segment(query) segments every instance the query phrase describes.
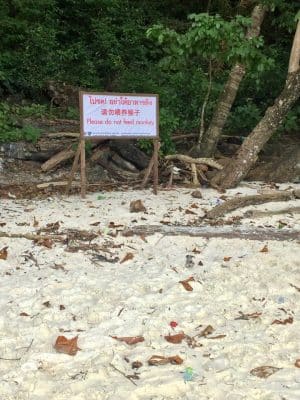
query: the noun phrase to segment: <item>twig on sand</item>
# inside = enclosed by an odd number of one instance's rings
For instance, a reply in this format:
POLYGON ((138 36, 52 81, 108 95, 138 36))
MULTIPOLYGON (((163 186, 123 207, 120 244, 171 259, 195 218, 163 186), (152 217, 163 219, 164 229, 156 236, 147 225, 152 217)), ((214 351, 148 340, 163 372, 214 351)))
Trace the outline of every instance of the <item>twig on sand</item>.
POLYGON ((10 361, 17 361, 21 360, 24 355, 28 352, 31 347, 33 343, 34 339, 32 339, 29 345, 25 347, 25 350, 22 356, 15 358, 10 358, 0 357, 1 360, 10 361))
POLYGON ((120 370, 111 363, 109 365, 118 372, 131 382, 133 384, 136 386, 138 385, 133 381, 133 379, 131 378, 122 371, 120 370))

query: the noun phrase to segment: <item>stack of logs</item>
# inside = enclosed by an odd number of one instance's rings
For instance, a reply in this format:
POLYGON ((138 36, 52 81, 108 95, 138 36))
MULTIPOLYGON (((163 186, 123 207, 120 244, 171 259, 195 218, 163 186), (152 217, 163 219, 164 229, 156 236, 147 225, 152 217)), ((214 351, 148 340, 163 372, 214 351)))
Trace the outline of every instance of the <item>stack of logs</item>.
MULTIPOLYGON (((37 126, 45 132, 42 135, 34 147, 28 147, 23 159, 37 161, 41 163, 41 170, 46 173, 55 170, 66 163, 71 163, 75 155, 79 140, 79 125, 78 121, 72 120, 61 120, 53 120, 25 121, 25 123, 37 126)), ((87 159, 88 165, 99 164, 105 169, 114 177, 123 180, 132 180, 142 179, 150 161, 150 157, 140 150, 137 146, 136 141, 122 140, 108 140, 100 139, 91 142, 88 146, 89 152, 87 159)), ((207 174, 209 170, 219 170, 223 167, 213 159, 201 158, 197 159, 184 155, 176 154, 174 155, 169 155, 160 160, 160 176, 168 180, 168 185, 172 185, 173 179, 179 182, 186 181, 190 181, 194 186, 198 186, 202 183, 208 182, 207 174)))

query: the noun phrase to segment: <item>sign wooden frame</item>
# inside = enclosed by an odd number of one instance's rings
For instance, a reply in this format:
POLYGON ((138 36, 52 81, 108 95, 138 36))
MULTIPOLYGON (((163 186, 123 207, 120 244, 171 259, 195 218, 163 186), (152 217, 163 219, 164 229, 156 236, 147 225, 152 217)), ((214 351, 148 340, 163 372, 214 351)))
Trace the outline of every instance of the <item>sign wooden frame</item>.
POLYGON ((153 170, 153 184, 154 194, 157 194, 158 181, 159 177, 158 168, 158 157, 160 144, 159 141, 159 96, 156 94, 124 93, 106 92, 99 92, 79 91, 80 120, 80 141, 74 159, 66 191, 68 194, 75 174, 79 166, 79 158, 80 160, 81 190, 81 197, 85 199, 86 195, 87 180, 86 174, 85 141, 90 141, 102 139, 116 139, 120 140, 127 139, 153 139, 153 154, 143 180, 142 187, 145 186, 153 170), (112 126, 107 128, 105 123, 102 119, 96 120, 86 119, 101 125, 99 131, 89 132, 85 132, 85 111, 84 96, 88 96, 91 105, 99 105, 101 112, 108 111, 108 115, 113 119, 107 119, 112 126), (145 114, 151 116, 147 119, 139 121, 140 109, 126 109, 125 106, 150 107, 150 111, 146 109, 142 112, 141 119, 145 114), (132 118, 129 120, 121 119, 116 119, 124 117, 125 113, 130 112, 132 118), (93 96, 98 102, 92 104, 93 96), (101 107, 103 105, 109 105, 109 109, 101 107), (154 105, 148 98, 155 99, 154 105), (134 127, 124 126, 126 122, 134 127), (139 132, 142 128, 148 132, 139 132), (144 123, 151 126, 144 128, 144 123), (102 132, 104 126, 107 132, 102 132), (136 119, 134 119, 134 113, 136 113, 136 119), (117 105, 120 108, 113 108, 117 105), (108 133, 110 129, 113 133, 108 133), (126 132, 122 133, 123 128, 126 132))

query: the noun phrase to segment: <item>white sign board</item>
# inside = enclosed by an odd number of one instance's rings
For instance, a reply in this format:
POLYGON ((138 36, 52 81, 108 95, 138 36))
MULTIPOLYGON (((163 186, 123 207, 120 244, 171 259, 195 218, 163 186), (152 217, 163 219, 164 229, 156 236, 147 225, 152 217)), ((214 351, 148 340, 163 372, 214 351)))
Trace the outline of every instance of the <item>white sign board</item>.
POLYGON ((106 93, 80 92, 81 128, 81 133, 84 138, 118 138, 158 138, 158 96, 154 94, 134 94, 106 93))

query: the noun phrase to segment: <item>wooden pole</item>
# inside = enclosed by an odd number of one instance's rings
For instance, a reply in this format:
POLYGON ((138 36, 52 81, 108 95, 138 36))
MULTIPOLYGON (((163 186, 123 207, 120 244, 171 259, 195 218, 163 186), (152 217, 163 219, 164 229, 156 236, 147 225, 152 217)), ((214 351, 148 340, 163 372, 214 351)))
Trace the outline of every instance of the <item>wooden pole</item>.
POLYGON ((154 139, 154 144, 153 163, 153 190, 155 195, 157 195, 158 185, 158 156, 160 145, 160 143, 158 139, 154 139))
POLYGON ((79 164, 79 159, 81 151, 81 140, 78 145, 76 153, 74 159, 70 175, 65 192, 65 194, 68 194, 70 190, 74 176, 78 168, 79 164))
POLYGON ((85 149, 85 141, 82 137, 80 143, 81 165, 81 197, 84 199, 86 196, 86 168, 85 149))
POLYGON ((154 155, 153 155, 146 170, 143 181, 142 180, 142 185, 141 185, 143 189, 145 187, 149 179, 151 173, 153 169, 154 161, 154 155))

